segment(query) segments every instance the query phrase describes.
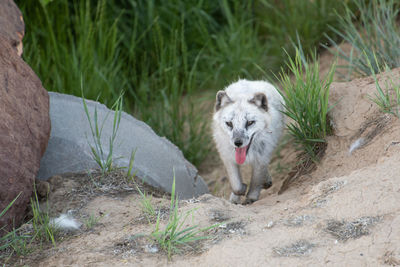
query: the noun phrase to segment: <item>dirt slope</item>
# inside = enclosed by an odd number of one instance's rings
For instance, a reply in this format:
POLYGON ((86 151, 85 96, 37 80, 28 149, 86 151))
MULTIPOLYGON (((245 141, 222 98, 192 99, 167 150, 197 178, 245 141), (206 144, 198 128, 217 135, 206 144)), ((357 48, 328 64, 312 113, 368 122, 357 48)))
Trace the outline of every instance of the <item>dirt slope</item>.
MULTIPOLYGON (((333 83, 331 90, 331 103, 337 104, 331 113, 335 134, 328 138, 328 146, 324 157, 313 172, 302 176, 292 183, 288 189, 279 195, 273 190, 263 192, 262 199, 250 206, 232 205, 224 199, 209 195, 205 195, 195 200, 180 202, 181 211, 196 210, 187 222, 206 226, 222 221, 226 223, 209 232, 211 239, 201 243, 195 250, 187 249, 185 254, 173 256, 171 261, 147 239, 132 241, 135 234, 150 233, 155 226, 144 219, 140 208, 140 196, 136 194, 98 196, 81 208, 80 214, 104 214, 98 225, 89 231, 83 231, 59 243, 56 248, 50 248, 31 258, 19 259, 19 263, 34 266, 220 266, 365 266, 400 265, 400 119, 382 114, 367 96, 376 92, 372 78, 365 78, 346 83, 333 83), (364 145, 349 154, 350 145, 359 138, 363 138, 364 145)), ((163 198, 153 198, 153 205, 167 207, 170 201, 163 198)), ((400 70, 396 69, 390 75, 395 81, 399 80, 400 70)), ((222 165, 209 173, 223 174, 222 165)))

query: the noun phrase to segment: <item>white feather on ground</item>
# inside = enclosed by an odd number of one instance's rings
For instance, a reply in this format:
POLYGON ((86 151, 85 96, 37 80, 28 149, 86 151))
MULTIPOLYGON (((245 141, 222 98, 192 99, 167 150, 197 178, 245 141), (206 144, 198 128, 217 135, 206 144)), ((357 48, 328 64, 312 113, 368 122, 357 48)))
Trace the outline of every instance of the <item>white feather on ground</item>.
POLYGON ((72 217, 67 215, 68 214, 61 214, 58 218, 54 218, 50 220, 50 223, 56 227, 66 230, 77 230, 80 228, 81 224, 73 218, 72 217))
POLYGON ((353 142, 350 146, 349 150, 349 154, 350 154, 355 150, 359 148, 363 145, 365 144, 365 142, 364 138, 359 138, 353 142))

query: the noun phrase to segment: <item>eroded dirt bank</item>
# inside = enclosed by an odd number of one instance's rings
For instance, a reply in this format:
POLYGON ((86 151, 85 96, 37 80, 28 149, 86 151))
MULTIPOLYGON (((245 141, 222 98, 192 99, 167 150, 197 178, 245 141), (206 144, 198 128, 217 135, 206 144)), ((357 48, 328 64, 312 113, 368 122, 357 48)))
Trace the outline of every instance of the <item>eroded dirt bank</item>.
MULTIPOLYGON (((224 224, 208 232, 211 238, 187 250, 181 255, 175 255, 169 262, 166 256, 146 238, 137 238, 154 230, 154 224, 144 219, 140 205, 141 196, 135 193, 99 195, 86 201, 85 205, 73 204, 81 215, 102 214, 101 219, 91 230, 79 232, 58 243, 56 248, 48 248, 31 257, 18 259, 19 264, 34 266, 189 266, 364 266, 400 265, 400 120, 392 115, 384 115, 367 97, 375 93, 375 85, 370 77, 346 83, 334 83, 331 88, 331 103, 337 104, 331 113, 335 134, 328 138, 328 146, 324 156, 313 172, 299 177, 281 194, 277 194, 281 181, 275 176, 274 187, 263 192, 261 200, 249 206, 233 205, 224 199, 211 195, 205 195, 197 199, 180 202, 181 211, 195 209, 187 224, 197 224, 204 227, 223 220, 224 224), (359 138, 363 139, 361 147, 349 153, 350 145, 359 138)), ((152 203, 156 207, 168 207, 169 199, 153 197, 152 203)), ((221 165, 208 173, 219 179, 225 175, 221 165)), ((57 190, 74 191, 73 181, 57 190)), ((59 211, 65 211, 71 203, 54 199, 63 205, 59 211)), ((397 68, 390 74, 393 80, 398 80, 400 72, 397 68)), ((281 153, 284 161, 294 155, 281 153)), ((165 226, 166 219, 160 223, 165 226)))

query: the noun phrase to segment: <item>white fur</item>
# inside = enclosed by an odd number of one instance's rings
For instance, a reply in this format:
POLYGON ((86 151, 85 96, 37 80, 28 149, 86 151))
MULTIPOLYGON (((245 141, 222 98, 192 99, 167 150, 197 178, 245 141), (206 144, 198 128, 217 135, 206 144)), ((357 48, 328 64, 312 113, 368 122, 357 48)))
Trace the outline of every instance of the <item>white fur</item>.
POLYGON ((364 138, 358 138, 358 139, 354 141, 351 145, 349 149, 349 154, 352 154, 353 151, 360 148, 360 147, 364 145, 365 141, 364 138))
MULTIPOLYGON (((260 183, 262 179, 270 180, 267 168, 271 155, 279 140, 284 126, 284 116, 282 113, 284 100, 274 86, 267 82, 263 81, 256 81, 240 80, 228 86, 225 90, 227 97, 220 101, 221 105, 218 110, 214 113, 213 120, 213 136, 220 156, 223 161, 227 171, 233 192, 243 194, 244 186, 241 179, 239 167, 235 160, 235 147, 234 142, 239 134, 243 143, 243 147, 249 145, 252 135, 253 137, 244 164, 250 164, 253 168, 253 173, 252 180, 247 197, 254 201, 258 199, 260 190, 260 183), (266 96, 268 111, 264 110, 251 101, 257 93, 262 93, 266 96), (252 125, 246 128, 246 121, 255 121, 254 125, 252 125), (232 129, 225 124, 230 121, 233 125, 232 129)), ((241 198, 236 194, 231 194, 231 201, 236 202, 241 198)))
POLYGON ((79 229, 81 224, 71 217, 66 214, 62 214, 57 218, 55 218, 51 219, 50 223, 54 225, 56 227, 67 230, 77 230, 79 229))

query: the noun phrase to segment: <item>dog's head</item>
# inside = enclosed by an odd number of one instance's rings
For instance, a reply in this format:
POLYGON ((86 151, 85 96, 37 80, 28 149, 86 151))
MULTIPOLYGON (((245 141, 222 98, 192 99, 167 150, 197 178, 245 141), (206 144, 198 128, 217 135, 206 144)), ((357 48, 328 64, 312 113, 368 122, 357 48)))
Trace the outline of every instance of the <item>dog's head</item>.
POLYGON ((236 151, 236 159, 238 164, 242 164, 246 157, 248 150, 251 145, 252 140, 257 133, 265 129, 268 125, 268 101, 266 95, 263 93, 256 93, 251 96, 236 97, 235 99, 231 98, 225 91, 219 91, 216 96, 215 112, 215 117, 223 131, 229 136, 230 142, 236 151))

